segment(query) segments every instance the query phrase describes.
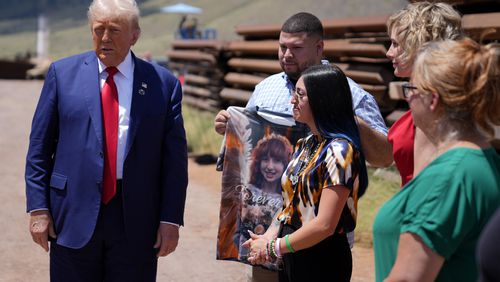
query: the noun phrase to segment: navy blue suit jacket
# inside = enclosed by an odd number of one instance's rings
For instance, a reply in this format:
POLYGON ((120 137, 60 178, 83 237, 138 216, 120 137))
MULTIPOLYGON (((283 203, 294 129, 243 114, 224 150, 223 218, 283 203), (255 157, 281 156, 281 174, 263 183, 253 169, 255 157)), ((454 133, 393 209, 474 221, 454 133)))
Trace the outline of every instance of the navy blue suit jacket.
MULTIPOLYGON (((80 248, 86 245, 93 233, 100 209, 103 174, 103 134, 98 65, 95 52, 89 52, 63 59, 52 64, 48 72, 33 119, 25 173, 27 201, 27 210, 48 209, 53 217, 58 244, 71 248, 80 248)), ((165 69, 138 59, 132 54, 135 66, 128 137, 123 168, 123 190, 124 219, 126 236, 141 248, 149 246, 152 250, 160 220, 182 225, 187 185, 187 149, 181 109, 182 90, 179 81, 165 69)))

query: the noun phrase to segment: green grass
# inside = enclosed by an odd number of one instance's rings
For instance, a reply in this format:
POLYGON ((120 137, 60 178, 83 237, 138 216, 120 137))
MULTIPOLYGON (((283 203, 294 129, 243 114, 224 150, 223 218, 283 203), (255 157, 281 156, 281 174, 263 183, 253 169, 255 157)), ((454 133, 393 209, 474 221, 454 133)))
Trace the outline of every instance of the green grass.
MULTIPOLYGON (((355 236, 356 244, 360 244, 365 247, 372 247, 373 243, 372 238, 372 226, 376 215, 380 207, 397 192, 400 190, 400 185, 399 181, 395 181, 384 177, 373 175, 376 169, 372 168, 368 168, 369 178, 369 186, 366 192, 358 202, 358 211, 357 226, 355 230, 355 236)), ((399 175, 396 169, 392 167, 385 170, 399 175)))
POLYGON ((183 111, 184 123, 186 131, 188 147, 188 153, 199 155, 202 154, 211 154, 215 156, 218 155, 223 137, 215 132, 213 122, 215 117, 214 113, 199 110, 183 104, 183 111))

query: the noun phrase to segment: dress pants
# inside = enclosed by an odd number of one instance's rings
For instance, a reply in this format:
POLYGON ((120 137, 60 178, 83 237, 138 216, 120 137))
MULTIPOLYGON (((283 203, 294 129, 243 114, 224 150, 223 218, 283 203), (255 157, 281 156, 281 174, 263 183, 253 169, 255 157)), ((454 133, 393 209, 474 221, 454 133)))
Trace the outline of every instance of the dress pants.
MULTIPOLYGON (((350 281, 352 272, 352 255, 346 234, 341 234, 335 233, 312 247, 283 255, 283 270, 279 272, 279 282, 325 281, 346 282, 350 281)), ((279 233, 279 237, 284 237, 285 235, 293 233, 296 229, 293 226, 281 224, 281 229, 279 233)))
POLYGON ((52 242, 50 246, 50 277, 52 282, 65 282, 69 281, 76 282, 99 282, 103 281, 108 282, 118 281, 122 282, 131 281, 156 281, 157 263, 156 252, 151 245, 151 250, 144 250, 151 252, 150 259, 138 259, 136 254, 130 251, 134 243, 132 238, 127 238, 125 233, 123 212, 122 195, 122 184, 119 179, 117 187, 117 192, 115 196, 107 205, 101 204, 99 215, 94 233, 88 244, 79 249, 73 249, 62 246, 52 242))

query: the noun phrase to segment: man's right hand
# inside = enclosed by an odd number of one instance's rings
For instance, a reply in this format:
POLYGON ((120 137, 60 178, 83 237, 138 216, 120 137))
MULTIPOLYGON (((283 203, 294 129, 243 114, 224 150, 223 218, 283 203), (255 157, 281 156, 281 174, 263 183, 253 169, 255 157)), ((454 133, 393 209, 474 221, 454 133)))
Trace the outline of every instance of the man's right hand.
POLYGON ((48 210, 40 210, 38 211, 31 212, 30 217, 30 222, 29 229, 34 242, 38 244, 47 252, 49 251, 48 236, 56 238, 56 236, 53 223, 52 218, 48 210))
POLYGON ((221 110, 216 116, 215 118, 214 125, 215 130, 218 134, 223 135, 225 134, 226 128, 227 123, 230 118, 230 114, 225 110, 221 110))

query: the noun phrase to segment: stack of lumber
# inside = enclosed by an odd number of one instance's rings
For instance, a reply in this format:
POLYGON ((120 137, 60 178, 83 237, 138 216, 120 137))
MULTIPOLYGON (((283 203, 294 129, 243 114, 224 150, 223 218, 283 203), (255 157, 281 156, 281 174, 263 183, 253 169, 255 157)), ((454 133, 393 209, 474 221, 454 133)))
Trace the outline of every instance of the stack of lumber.
MULTIPOLYGON (((347 75, 358 83, 375 97, 382 111, 387 112, 393 110, 395 104, 387 95, 388 83, 394 79, 392 67, 385 55, 390 41, 386 33, 386 26, 387 16, 351 18, 330 20, 323 21, 325 34, 324 55, 326 59, 340 67, 347 75)), ((244 40, 229 42, 227 49, 229 53, 229 72, 225 77, 225 81, 228 86, 224 88, 221 97, 226 98, 227 94, 244 102, 248 97, 255 84, 267 76, 281 71, 277 56, 279 45, 278 41, 281 25, 275 24, 273 25, 257 25, 237 26, 236 31, 244 40)))
POLYGON ((216 111, 222 106, 219 94, 223 86, 223 79, 225 72, 225 61, 223 57, 224 41, 214 40, 175 40, 172 44, 172 49, 166 53, 169 60, 168 67, 184 81, 183 88, 183 100, 186 104, 209 111, 216 111))

